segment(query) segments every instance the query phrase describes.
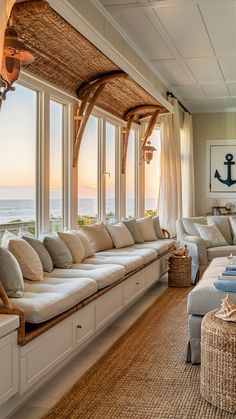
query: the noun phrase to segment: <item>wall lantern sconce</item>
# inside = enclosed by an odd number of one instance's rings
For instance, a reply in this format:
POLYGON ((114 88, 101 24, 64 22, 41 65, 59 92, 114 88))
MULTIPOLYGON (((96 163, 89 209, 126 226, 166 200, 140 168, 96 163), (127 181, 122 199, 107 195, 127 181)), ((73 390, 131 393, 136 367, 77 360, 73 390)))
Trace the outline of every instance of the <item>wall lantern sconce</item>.
POLYGON ((6 99, 6 95, 9 91, 13 91, 16 89, 11 85, 18 79, 21 67, 21 65, 25 65, 30 64, 34 61, 34 57, 27 49, 23 42, 18 39, 17 33, 13 26, 7 26, 5 33, 3 54, 2 69, 0 76, 0 109, 1 107, 2 101, 6 99))
POLYGON ((143 158, 146 163, 149 164, 150 164, 151 160, 152 160, 154 151, 157 151, 156 148, 151 145, 151 141, 149 141, 151 140, 147 141, 147 145, 143 146, 142 150, 143 154, 143 158))

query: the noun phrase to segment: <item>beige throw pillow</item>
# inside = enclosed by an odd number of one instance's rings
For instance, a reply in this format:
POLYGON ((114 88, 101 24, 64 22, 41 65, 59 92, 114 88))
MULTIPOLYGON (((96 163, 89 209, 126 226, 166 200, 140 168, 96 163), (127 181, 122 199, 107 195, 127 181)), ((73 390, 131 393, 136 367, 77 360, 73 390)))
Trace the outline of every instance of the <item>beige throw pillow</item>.
POLYGON ((43 280, 43 268, 39 256, 29 243, 24 240, 23 239, 8 232, 5 232, 3 238, 2 242, 3 246, 7 248, 15 257, 19 264, 24 278, 34 281, 38 281, 43 280))
POLYGON ((58 235, 63 241, 68 248, 72 256, 74 264, 75 263, 81 263, 81 262, 85 255, 85 251, 82 242, 80 238, 74 231, 70 230, 66 230, 66 231, 56 233, 58 234, 58 235))
POLYGON ((82 243, 84 250, 84 259, 85 259, 94 255, 94 252, 91 244, 87 238, 81 231, 77 230, 73 230, 73 231, 80 239, 82 243))
POLYGON ((131 246, 134 244, 134 240, 130 232, 126 226, 121 222, 120 222, 115 225, 111 225, 107 224, 106 226, 109 233, 112 239, 113 243, 116 248, 122 248, 127 246, 131 246))
POLYGON ((148 217, 139 218, 136 220, 138 224, 142 237, 144 241, 150 241, 157 240, 153 222, 153 218, 152 216, 148 216, 148 217))
POLYGON ((194 223, 195 228, 196 228, 199 233, 201 238, 206 242, 206 247, 214 247, 228 245, 227 241, 225 239, 217 227, 215 223, 207 225, 206 225, 194 223))
POLYGON ((91 225, 85 226, 81 226, 80 229, 85 236, 87 237, 93 248, 94 252, 97 252, 110 249, 113 248, 113 243, 105 225, 101 222, 91 225))

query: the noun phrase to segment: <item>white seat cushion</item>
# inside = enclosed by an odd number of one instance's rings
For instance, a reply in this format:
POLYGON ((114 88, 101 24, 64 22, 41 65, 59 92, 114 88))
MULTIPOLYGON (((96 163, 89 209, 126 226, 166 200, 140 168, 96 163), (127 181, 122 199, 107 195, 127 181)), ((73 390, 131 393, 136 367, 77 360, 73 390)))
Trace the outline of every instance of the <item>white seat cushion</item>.
MULTIPOLYGON (((208 312, 215 309, 220 308, 221 303, 222 299, 226 297, 227 292, 220 291, 215 288, 214 282, 217 278, 222 272, 225 268, 227 262, 227 258, 222 257, 214 259, 204 273, 201 279, 189 294, 187 308, 188 314, 198 315, 203 316, 208 312)), ((236 293, 228 293, 233 302, 236 303, 236 293)))
POLYGON ((159 239, 161 240, 146 242, 142 244, 135 244, 134 247, 140 249, 152 249, 156 251, 157 255, 160 255, 165 252, 175 244, 175 240, 169 239, 159 239))
POLYGON ((98 288, 99 289, 103 288, 117 281, 125 276, 125 268, 120 265, 108 265, 102 264, 104 265, 84 264, 73 264, 70 269, 55 269, 50 273, 45 274, 46 277, 69 278, 90 278, 96 281, 98 288))
POLYGON ((108 256, 100 255, 101 252, 92 257, 88 258, 84 260, 83 260, 82 264, 86 264, 105 265, 103 264, 119 265, 123 266, 125 269, 125 274, 129 273, 138 268, 144 266, 143 258, 139 256, 108 256))
POLYGON ((157 255, 155 251, 149 248, 136 248, 133 246, 129 247, 127 247, 120 249, 113 249, 100 252, 95 255, 102 255, 107 257, 118 256, 138 256, 143 258, 143 263, 146 264, 155 259, 157 255))
POLYGON ((25 281, 24 293, 21 298, 11 298, 11 302, 14 307, 17 307, 23 310, 25 314, 26 322, 35 323, 40 323, 48 320, 64 312, 91 295, 97 291, 97 283, 93 279, 85 278, 67 278, 66 280, 63 278, 51 278, 45 278, 44 281, 40 282, 25 281))

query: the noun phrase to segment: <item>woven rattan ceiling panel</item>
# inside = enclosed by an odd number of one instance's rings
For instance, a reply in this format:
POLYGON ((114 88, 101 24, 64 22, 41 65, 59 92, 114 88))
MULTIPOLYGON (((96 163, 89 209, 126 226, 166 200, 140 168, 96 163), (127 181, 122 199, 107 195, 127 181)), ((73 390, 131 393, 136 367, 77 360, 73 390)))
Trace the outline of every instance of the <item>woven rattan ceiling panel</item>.
MULTIPOLYGON (((108 72, 119 71, 118 67, 74 28, 51 8, 46 1, 30 1, 15 4, 13 11, 14 15, 14 25, 20 37, 35 56, 35 61, 27 68, 31 73, 44 79, 72 95, 76 95, 77 90, 82 84, 108 72)), ((158 105, 159 102, 137 84, 129 77, 126 79, 115 79, 107 84, 102 94, 95 105, 123 119, 126 112, 131 108, 144 104, 149 104, 158 105)))

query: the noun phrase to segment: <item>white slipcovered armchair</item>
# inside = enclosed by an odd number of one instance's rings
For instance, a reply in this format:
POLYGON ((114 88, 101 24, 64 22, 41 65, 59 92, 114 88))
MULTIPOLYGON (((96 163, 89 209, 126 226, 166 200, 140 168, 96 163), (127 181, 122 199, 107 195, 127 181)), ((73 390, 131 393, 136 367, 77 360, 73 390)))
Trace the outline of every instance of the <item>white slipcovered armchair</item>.
POLYGON ((194 283, 203 273, 211 260, 217 257, 227 256, 230 254, 236 255, 236 238, 234 234, 232 226, 236 218, 236 217, 224 216, 208 216, 206 217, 184 218, 176 221, 177 239, 178 243, 182 246, 187 245, 189 252, 192 257, 192 279, 194 283), (195 223, 200 224, 210 224, 215 223, 226 241, 226 245, 218 246, 210 245, 207 241, 202 239, 194 225, 195 223))

